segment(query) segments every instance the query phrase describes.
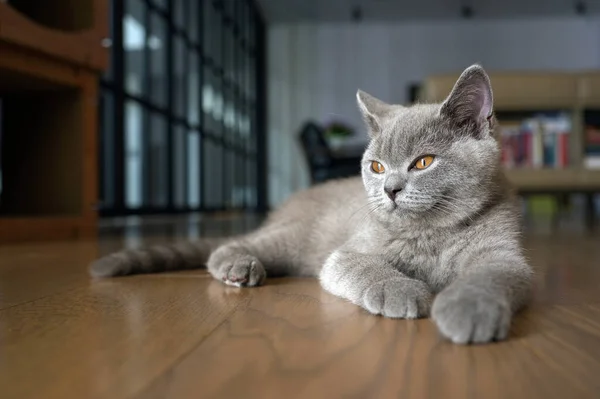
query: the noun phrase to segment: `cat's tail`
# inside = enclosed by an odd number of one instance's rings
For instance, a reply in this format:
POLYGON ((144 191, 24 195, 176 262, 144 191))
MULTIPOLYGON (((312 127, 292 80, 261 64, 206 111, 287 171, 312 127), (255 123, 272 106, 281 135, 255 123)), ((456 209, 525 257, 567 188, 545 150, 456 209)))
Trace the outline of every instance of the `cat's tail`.
POLYGON ((168 271, 203 268, 211 252, 229 239, 203 239, 198 241, 152 246, 145 248, 124 250, 107 255, 98 259, 91 263, 89 270, 92 277, 110 277, 134 274, 167 272, 168 271))

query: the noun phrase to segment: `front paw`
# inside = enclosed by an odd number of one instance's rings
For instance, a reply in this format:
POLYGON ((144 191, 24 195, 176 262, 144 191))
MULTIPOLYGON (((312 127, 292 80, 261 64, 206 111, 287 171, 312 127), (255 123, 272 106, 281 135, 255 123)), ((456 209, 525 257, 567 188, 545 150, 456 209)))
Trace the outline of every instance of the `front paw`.
POLYGON ((417 280, 406 278, 395 278, 389 280, 381 281, 372 285, 365 291, 363 301, 365 309, 374 314, 380 314, 386 317, 411 319, 425 317, 429 314, 431 299, 431 294, 425 283, 417 280))
POLYGON ((237 287, 255 287, 263 284, 266 277, 266 272, 261 262, 255 257, 251 255, 244 255, 234 254, 226 257, 212 257, 208 260, 207 265, 210 273, 217 279, 222 280, 225 284, 237 287))
POLYGON ((499 295, 480 287, 464 284, 449 286, 437 296, 432 307, 432 317, 442 334, 456 344, 479 343, 484 343, 501 340, 507 337, 512 316, 510 307, 506 299, 499 295))

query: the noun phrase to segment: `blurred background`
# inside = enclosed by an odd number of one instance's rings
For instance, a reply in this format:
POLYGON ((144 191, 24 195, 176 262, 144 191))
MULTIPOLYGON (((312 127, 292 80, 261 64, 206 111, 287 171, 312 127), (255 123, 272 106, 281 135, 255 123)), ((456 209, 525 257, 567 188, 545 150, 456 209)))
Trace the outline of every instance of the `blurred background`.
POLYGON ((407 105, 417 101, 442 101, 463 69, 480 62, 491 75, 500 127, 503 163, 521 195, 527 220, 542 219, 554 230, 570 220, 583 229, 591 228, 599 214, 600 160, 600 0, 422 0, 418 2, 394 0, 78 0, 4 0, 0 4, 0 240, 84 236, 93 234, 100 222, 122 216, 233 213, 261 214, 279 205, 294 192, 330 178, 359 174, 359 158, 368 140, 354 100, 358 87, 385 101, 407 105))

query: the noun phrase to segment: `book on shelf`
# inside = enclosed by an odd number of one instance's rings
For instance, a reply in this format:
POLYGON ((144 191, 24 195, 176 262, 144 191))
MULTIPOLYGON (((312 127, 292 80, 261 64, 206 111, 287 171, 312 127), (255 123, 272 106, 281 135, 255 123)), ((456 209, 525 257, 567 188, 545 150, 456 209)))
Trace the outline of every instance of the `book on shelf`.
POLYGON ((585 113, 584 150, 584 167, 591 169, 600 169, 600 111, 590 111, 585 113))
POLYGON ((503 166, 507 168, 563 168, 568 166, 569 142, 569 137, 571 130, 571 118, 566 113, 556 115, 537 115, 518 122, 508 123, 501 123, 500 132, 501 153, 503 166))

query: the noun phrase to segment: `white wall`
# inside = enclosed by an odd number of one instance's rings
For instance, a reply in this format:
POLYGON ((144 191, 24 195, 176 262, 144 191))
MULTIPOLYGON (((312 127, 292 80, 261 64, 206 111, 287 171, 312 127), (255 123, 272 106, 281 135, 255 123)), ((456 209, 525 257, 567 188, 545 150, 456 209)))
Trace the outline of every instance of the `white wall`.
MULTIPOLYGON (((360 116, 355 105, 355 91, 360 88, 386 101, 400 103, 407 101, 408 85, 412 82, 419 82, 431 74, 447 72, 458 72, 472 63, 479 62, 488 70, 571 70, 600 68, 600 18, 563 17, 565 18, 540 19, 426 22, 403 24, 326 24, 278 25, 270 27, 268 37, 269 135, 269 175, 270 205, 277 206, 294 191, 308 186, 308 172, 297 136, 302 123, 310 118, 322 122, 340 118, 363 132, 360 116)), ((363 135, 356 140, 366 140, 363 135)))

